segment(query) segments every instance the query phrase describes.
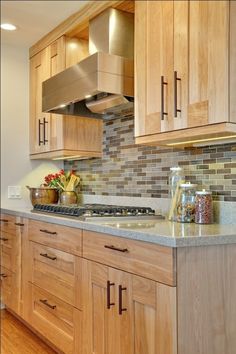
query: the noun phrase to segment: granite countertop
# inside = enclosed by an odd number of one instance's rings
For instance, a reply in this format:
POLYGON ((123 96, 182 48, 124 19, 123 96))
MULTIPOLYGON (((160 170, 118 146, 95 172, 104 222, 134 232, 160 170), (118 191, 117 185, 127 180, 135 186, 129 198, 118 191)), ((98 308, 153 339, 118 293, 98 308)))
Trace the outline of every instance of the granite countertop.
POLYGON ((79 221, 74 218, 70 218, 64 217, 32 213, 29 209, 24 208, 20 209, 8 209, 2 208, 1 212, 32 219, 87 230, 138 240, 173 247, 199 246, 204 245, 231 244, 236 243, 236 225, 215 224, 205 225, 171 222, 164 220, 136 220, 108 221, 79 221))

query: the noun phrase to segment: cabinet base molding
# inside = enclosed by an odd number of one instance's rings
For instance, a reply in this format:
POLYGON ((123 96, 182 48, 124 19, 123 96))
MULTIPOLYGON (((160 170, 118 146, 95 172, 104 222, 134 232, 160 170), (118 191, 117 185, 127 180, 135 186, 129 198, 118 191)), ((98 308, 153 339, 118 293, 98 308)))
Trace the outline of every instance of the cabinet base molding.
POLYGON ((30 157, 31 160, 37 159, 52 160, 64 160, 72 158, 83 159, 88 159, 92 157, 102 157, 102 152, 95 151, 89 152, 85 151, 65 150, 55 150, 57 151, 52 151, 43 153, 31 154, 30 157))
POLYGON ((24 325, 39 338, 44 342, 57 353, 60 354, 65 354, 61 351, 56 347, 49 341, 36 330, 27 322, 21 317, 18 315, 13 311, 7 307, 4 309, 7 311, 15 317, 24 325))
POLYGON ((219 123, 217 124, 212 124, 204 126, 184 129, 161 133, 145 136, 136 137, 135 142, 137 144, 149 145, 178 147, 191 146, 197 146, 197 144, 203 144, 207 145, 213 142, 219 141, 219 144, 223 140, 230 139, 236 141, 236 123, 219 123))

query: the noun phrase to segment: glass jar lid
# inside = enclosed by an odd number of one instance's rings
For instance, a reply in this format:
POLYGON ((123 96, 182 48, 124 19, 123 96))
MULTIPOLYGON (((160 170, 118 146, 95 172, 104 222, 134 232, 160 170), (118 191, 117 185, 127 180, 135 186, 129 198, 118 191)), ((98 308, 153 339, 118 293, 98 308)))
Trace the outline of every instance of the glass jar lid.
POLYGON ((204 189, 201 191, 196 191, 196 194, 201 195, 210 195, 213 193, 211 191, 207 191, 204 189))

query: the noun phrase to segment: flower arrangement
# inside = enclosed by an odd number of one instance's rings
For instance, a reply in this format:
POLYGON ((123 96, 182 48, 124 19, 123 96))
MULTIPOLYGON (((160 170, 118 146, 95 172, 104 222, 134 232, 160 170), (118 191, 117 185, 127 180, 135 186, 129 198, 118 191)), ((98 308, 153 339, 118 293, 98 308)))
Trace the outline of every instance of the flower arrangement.
POLYGON ((53 174, 48 174, 44 179, 44 186, 47 187, 54 188, 63 191, 74 191, 79 184, 80 180, 80 177, 75 175, 75 174, 73 170, 66 172, 62 169, 57 173, 53 174))

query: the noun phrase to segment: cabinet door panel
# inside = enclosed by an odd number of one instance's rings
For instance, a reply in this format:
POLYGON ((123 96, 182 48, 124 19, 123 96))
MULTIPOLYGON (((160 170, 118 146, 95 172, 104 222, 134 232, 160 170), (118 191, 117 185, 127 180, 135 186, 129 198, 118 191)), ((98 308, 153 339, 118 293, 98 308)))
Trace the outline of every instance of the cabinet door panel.
POLYGON ((86 260, 82 260, 82 302, 83 306, 82 310, 83 318, 83 327, 82 350, 83 354, 108 354, 107 347, 108 320, 107 316, 108 316, 107 304, 106 300, 108 275, 108 267, 92 262, 86 260))
POLYGON ((33 57, 30 62, 30 133, 30 153, 35 153, 44 152, 49 150, 49 142, 45 142, 44 139, 48 140, 48 131, 50 124, 50 115, 42 112, 42 82, 50 77, 48 57, 47 48, 41 52, 33 57))
POLYGON ((228 20, 229 14, 229 5, 227 1, 190 1, 189 4, 189 68, 189 92, 188 127, 198 126, 226 121, 228 121, 228 39, 229 24, 228 20))
MULTIPOLYGON (((174 94, 173 100, 177 99, 175 104, 173 101, 173 107, 176 103, 176 109, 182 112, 176 112, 175 108, 173 113, 174 117, 173 122, 173 128, 176 129, 187 128, 187 118, 188 96, 188 30, 189 8, 189 1, 174 1, 174 70, 177 76, 176 83, 174 81, 173 96, 174 94)), ((171 74, 174 75, 174 72, 171 74)))
MULTIPOLYGON (((48 47, 49 54, 50 68, 50 77, 54 76, 65 69, 65 39, 66 38, 62 37, 53 43, 48 47)), ((62 115, 55 114, 51 114, 50 135, 50 150, 63 149, 63 119, 64 119, 62 115)))

